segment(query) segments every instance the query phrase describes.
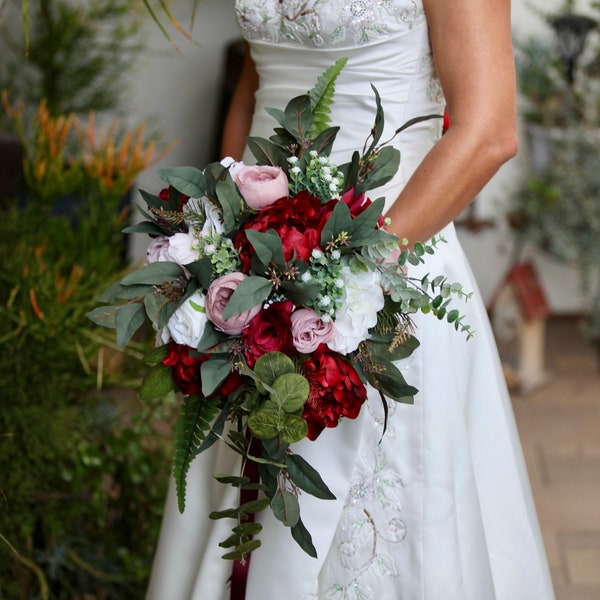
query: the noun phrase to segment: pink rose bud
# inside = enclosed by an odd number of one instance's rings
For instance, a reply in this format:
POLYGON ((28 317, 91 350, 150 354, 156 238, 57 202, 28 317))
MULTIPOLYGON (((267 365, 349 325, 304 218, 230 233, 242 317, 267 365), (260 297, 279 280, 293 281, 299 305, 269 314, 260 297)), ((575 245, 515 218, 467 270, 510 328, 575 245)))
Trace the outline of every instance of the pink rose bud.
POLYGON ((235 174, 234 180, 237 185, 240 192, 249 207, 256 210, 260 210, 272 204, 280 198, 287 197, 289 192, 287 176, 281 168, 272 166, 245 166, 235 174))
POLYGON ((223 319, 222 315, 232 295, 242 281, 248 276, 240 272, 235 272, 220 277, 213 281, 208 289, 206 297, 206 313, 208 318, 215 326, 218 329, 229 335, 238 335, 262 309, 262 304, 254 307, 242 313, 227 319, 223 319))
POLYGON ((291 329, 293 344, 297 351, 304 354, 310 353, 316 350, 320 344, 327 343, 334 339, 336 332, 334 322, 331 321, 324 323, 316 312, 311 309, 298 309, 291 314, 291 329))

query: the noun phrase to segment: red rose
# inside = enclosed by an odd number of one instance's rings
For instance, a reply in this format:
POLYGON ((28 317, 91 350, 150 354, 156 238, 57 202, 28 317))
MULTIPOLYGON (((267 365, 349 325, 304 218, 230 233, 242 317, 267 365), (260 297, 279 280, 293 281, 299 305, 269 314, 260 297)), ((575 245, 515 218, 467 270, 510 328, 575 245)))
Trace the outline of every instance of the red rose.
POLYGON ((257 315, 242 332, 242 342, 245 348, 246 362, 252 368, 259 357, 271 351, 279 351, 291 356, 295 354, 291 331, 291 321, 290 316, 294 307, 292 301, 285 301, 272 304, 257 315))
POLYGON ((238 249, 242 263, 242 272, 249 273, 251 262, 254 251, 245 234, 245 230, 252 229, 262 232, 272 229, 276 231, 282 240, 285 260, 290 261, 295 252, 297 258, 301 260, 308 260, 313 249, 320 248, 320 239, 322 229, 333 210, 337 199, 324 204, 317 198, 311 195, 306 191, 301 191, 293 197, 280 199, 262 210, 255 216, 246 221, 242 229, 233 239, 234 246, 238 249))
POLYGON ((367 390, 352 365, 338 354, 328 349, 323 343, 315 352, 302 363, 302 369, 310 384, 310 392, 309 397, 304 407, 302 416, 308 423, 308 438, 314 441, 325 427, 337 427, 340 418, 344 417, 352 419, 357 417, 363 404, 367 397, 367 390))
MULTIPOLYGON (((355 218, 359 215, 371 205, 373 202, 362 193, 356 195, 353 188, 351 188, 342 195, 340 199, 348 205, 352 217, 355 218)), ((378 222, 379 227, 383 227, 384 223, 384 217, 382 214, 378 222)))
POLYGON ((188 346, 170 342, 168 349, 168 353, 162 362, 165 366, 172 367, 171 371, 173 379, 183 394, 188 395, 201 394, 201 388, 200 367, 202 363, 209 359, 209 355, 205 354, 197 356, 197 350, 188 346))
POLYGON ((180 192, 171 186, 162 189, 159 193, 158 197, 164 201, 170 203, 172 195, 177 194, 179 197, 179 209, 182 210, 184 206, 191 197, 180 192))
MULTIPOLYGON (((202 395, 202 384, 200 370, 201 364, 210 358, 210 354, 204 354, 197 356, 197 350, 188 346, 170 342, 167 355, 162 362, 165 366, 172 367, 171 371, 173 379, 181 391, 185 395, 202 395)), ((233 370, 214 393, 213 396, 227 396, 241 385, 242 378, 238 371, 233 370)))

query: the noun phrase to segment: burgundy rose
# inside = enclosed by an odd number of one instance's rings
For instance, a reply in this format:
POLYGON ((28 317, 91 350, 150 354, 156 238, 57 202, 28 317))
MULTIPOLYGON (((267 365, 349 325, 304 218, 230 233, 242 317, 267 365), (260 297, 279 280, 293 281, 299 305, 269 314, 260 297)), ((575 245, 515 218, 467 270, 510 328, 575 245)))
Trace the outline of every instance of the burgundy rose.
POLYGON ((302 363, 302 369, 310 384, 310 392, 309 397, 304 407, 302 416, 308 423, 308 439, 315 440, 324 428, 337 426, 341 417, 353 419, 357 417, 363 404, 367 397, 366 389, 352 365, 338 354, 329 350, 325 345, 321 345, 309 358, 302 363))
POLYGON ((282 240, 285 259, 289 261, 295 253, 297 258, 301 260, 308 260, 311 252, 314 248, 320 248, 320 242, 321 232, 334 207, 337 200, 333 200, 325 204, 305 191, 301 191, 293 197, 278 200, 249 219, 233 240, 234 246, 238 249, 242 263, 242 270, 247 273, 250 268, 252 256, 254 251, 245 234, 246 229, 253 229, 262 232, 272 229, 276 231, 282 240))
POLYGON ((272 304, 267 308, 263 310, 253 319, 242 333, 242 342, 245 348, 246 360, 249 366, 253 367, 259 357, 266 353, 273 351, 279 351, 291 356, 295 354, 292 338, 290 316, 294 307, 292 301, 285 301, 272 304))
MULTIPOLYGON (((200 371, 202 363, 206 362, 210 358, 210 354, 203 354, 199 355, 195 349, 188 346, 178 344, 171 342, 168 347, 168 351, 167 355, 162 362, 165 366, 172 367, 171 372, 173 379, 180 390, 185 395, 202 395, 202 384, 200 371)), ((233 370, 214 393, 213 396, 227 396, 238 388, 242 382, 242 378, 238 371, 233 370)))
MULTIPOLYGON (((365 193, 355 194, 354 188, 351 188, 342 195, 340 199, 348 205, 351 214, 353 218, 358 216, 372 204, 372 201, 363 194, 365 193)), ((384 218, 382 214, 378 221, 379 228, 384 226, 384 218)))
POLYGON ((201 364, 210 358, 208 354, 198 355, 197 350, 188 346, 171 342, 168 347, 168 351, 167 355, 162 362, 165 366, 172 367, 171 371, 173 379, 183 394, 188 395, 197 394, 201 394, 201 386, 200 370, 201 364))
POLYGON ((169 204, 173 195, 179 195, 179 209, 181 210, 185 204, 186 204, 190 197, 180 192, 171 186, 166 187, 168 188, 164 188, 159 192, 158 197, 169 204))

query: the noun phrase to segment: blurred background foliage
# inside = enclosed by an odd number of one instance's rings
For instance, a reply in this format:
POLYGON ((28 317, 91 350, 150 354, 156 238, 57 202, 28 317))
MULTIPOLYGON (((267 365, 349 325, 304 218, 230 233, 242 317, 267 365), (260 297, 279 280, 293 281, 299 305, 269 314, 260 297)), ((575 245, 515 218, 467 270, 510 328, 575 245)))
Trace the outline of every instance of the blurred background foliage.
MULTIPOLYGON (((0 88, 4 88, 0 117, 0 128, 13 135, 8 152, 18 151, 18 156, 4 163, 15 165, 16 187, 0 186, 0 545, 0 597, 12 600, 143 598, 159 526, 171 462, 170 425, 177 410, 174 399, 142 404, 135 393, 144 371, 143 356, 153 347, 153 331, 143 332, 125 352, 117 348, 109 332, 100 331, 86 318, 102 292, 128 269, 126 240, 120 231, 129 223, 131 190, 137 175, 162 156, 161 145, 140 126, 127 127, 127 113, 121 114, 128 67, 141 46, 137 34, 141 16, 146 14, 141 0, 48 0, 30 2, 29 58, 25 58, 23 31, 13 28, 10 37, 2 34, 3 52, 0 67, 0 88)), ((19 8, 20 0, 8 1, 19 8)))

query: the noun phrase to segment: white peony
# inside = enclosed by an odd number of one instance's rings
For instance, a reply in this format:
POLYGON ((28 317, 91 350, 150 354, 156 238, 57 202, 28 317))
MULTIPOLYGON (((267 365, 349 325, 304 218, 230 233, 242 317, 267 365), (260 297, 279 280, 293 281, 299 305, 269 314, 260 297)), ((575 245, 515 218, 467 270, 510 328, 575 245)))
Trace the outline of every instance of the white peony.
MULTIPOLYGON (((167 328, 171 337, 176 343, 186 345, 196 349, 201 339, 207 322, 207 318, 205 308, 205 295, 200 292, 196 292, 190 297, 176 310, 167 323, 167 328)), ((165 339, 164 333, 160 338, 165 339)))
POLYGON ((169 244, 168 253, 171 261, 176 263, 181 266, 192 263, 200 258, 200 254, 195 237, 187 233, 177 233, 169 237, 169 244))
POLYGON ((150 241, 146 251, 146 263, 148 264, 156 262, 168 262, 172 261, 171 257, 169 254, 169 238, 166 236, 157 236, 150 241))
POLYGON ((334 339, 327 344, 330 349, 345 355, 357 349, 358 345, 369 337, 368 330, 377 324, 377 313, 384 307, 384 295, 380 283, 380 271, 361 271, 357 273, 352 272, 347 265, 342 268, 341 275, 343 280, 344 290, 341 307, 337 309, 335 321, 336 335, 334 339))
POLYGON ((236 161, 231 157, 224 157, 220 162, 221 165, 228 169, 231 177, 235 180, 237 174, 245 165, 243 161, 236 161))
POLYGON ((196 229, 199 220, 196 215, 204 215, 204 222, 202 227, 195 233, 200 237, 205 237, 210 235, 223 233, 225 229, 222 216, 217 207, 205 197, 200 198, 190 198, 183 207, 184 219, 188 226, 196 229))

